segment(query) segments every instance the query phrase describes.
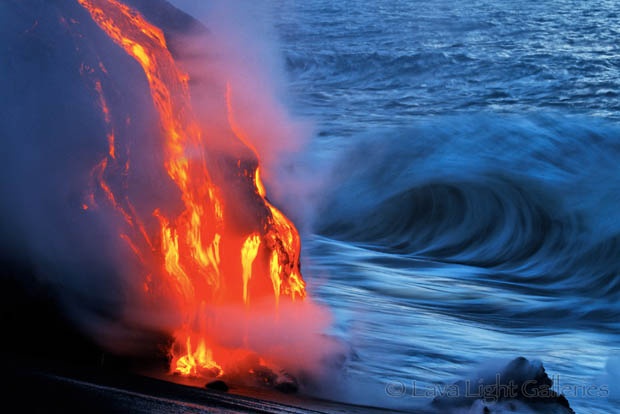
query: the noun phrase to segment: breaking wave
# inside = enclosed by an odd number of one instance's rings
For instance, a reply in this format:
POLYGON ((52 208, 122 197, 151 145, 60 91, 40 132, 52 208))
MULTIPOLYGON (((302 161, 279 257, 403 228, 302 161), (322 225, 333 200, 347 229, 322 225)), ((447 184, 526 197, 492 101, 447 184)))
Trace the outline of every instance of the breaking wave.
POLYGON ((317 224, 318 233, 339 240, 353 242, 366 249, 399 256, 472 266, 493 270, 498 279, 544 290, 579 289, 580 294, 616 298, 620 292, 618 256, 620 252, 620 214, 616 207, 620 198, 620 172, 617 162, 620 146, 616 139, 620 130, 619 126, 590 118, 565 117, 550 114, 536 117, 470 115, 434 118, 420 122, 413 128, 382 134, 369 134, 352 148, 333 171, 334 179, 340 183, 336 191, 328 196, 317 224))

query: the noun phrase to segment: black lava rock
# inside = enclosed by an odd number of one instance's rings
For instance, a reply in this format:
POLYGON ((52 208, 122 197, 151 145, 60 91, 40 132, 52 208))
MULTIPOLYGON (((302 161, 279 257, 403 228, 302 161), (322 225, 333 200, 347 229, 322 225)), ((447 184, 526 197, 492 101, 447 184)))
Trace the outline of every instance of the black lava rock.
POLYGON ((211 382, 210 382, 205 385, 206 388, 212 390, 226 392, 229 390, 229 387, 224 381, 220 380, 215 380, 211 382))
MULTIPOLYGON (((504 367, 494 372, 484 374, 479 377, 460 381, 447 388, 451 392, 436 397, 433 401, 433 406, 437 408, 462 408, 471 407, 477 402, 505 405, 513 407, 523 404, 535 410, 552 405, 562 413, 574 414, 565 396, 557 393, 553 388, 553 382, 540 362, 532 362, 521 356, 511 361, 504 367)), ((493 413, 494 410, 485 405, 481 412, 486 413, 493 413)))

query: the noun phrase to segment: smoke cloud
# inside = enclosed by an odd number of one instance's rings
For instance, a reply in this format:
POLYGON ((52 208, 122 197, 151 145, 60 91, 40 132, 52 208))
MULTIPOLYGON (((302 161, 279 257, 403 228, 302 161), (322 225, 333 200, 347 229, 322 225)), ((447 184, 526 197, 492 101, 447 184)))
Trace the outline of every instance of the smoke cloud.
MULTIPOLYGON (((292 114, 292 98, 288 95, 285 66, 273 20, 276 6, 270 2, 234 1, 220 1, 208 2, 189 0, 172 0, 171 3, 190 14, 203 23, 210 33, 208 38, 186 38, 183 42, 184 57, 181 62, 191 74, 196 84, 192 92, 201 119, 210 121, 206 129, 213 129, 214 115, 223 109, 222 101, 226 92, 222 89, 227 82, 231 85, 231 96, 234 106, 234 117, 260 155, 263 175, 270 199, 275 200, 280 208, 293 219, 302 232, 309 230, 310 223, 327 177, 323 167, 309 159, 305 151, 314 132, 314 126, 311 120, 298 117, 292 114)), ((226 115, 220 112, 219 117, 227 125, 226 115)))

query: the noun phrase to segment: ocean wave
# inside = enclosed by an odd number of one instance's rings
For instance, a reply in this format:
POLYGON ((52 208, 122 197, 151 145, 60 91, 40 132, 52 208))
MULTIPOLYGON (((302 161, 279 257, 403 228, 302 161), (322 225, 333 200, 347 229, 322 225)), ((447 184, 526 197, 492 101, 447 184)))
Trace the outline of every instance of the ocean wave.
POLYGON ((317 232, 328 237, 355 243, 367 249, 397 255, 492 269, 507 281, 535 283, 549 289, 580 287, 582 294, 618 296, 620 289, 618 257, 620 253, 620 212, 616 209, 620 198, 620 172, 616 160, 620 154, 617 125, 590 118, 571 118, 548 115, 532 117, 496 116, 446 116, 422 122, 412 128, 384 134, 369 134, 355 143, 345 157, 337 162, 332 178, 339 183, 336 190, 328 196, 316 226, 317 232))
POLYGON ((286 66, 289 73, 293 76, 300 76, 325 77, 325 80, 345 86, 347 82, 357 86, 367 83, 368 87, 380 89, 381 84, 398 80, 405 82, 410 81, 410 77, 432 71, 440 66, 458 64, 473 60, 463 53, 450 54, 443 51, 422 51, 417 53, 396 55, 385 53, 371 52, 349 53, 335 53, 330 51, 311 55, 307 55, 291 52, 286 57, 286 66))

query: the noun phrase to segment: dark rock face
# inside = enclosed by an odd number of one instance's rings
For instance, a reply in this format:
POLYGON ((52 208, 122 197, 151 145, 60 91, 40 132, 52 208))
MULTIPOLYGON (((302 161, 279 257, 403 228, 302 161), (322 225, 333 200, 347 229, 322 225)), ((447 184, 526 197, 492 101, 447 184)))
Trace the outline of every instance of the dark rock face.
MULTIPOLYGON (((106 152, 106 128, 102 111, 94 86, 94 74, 107 72, 107 76, 98 76, 103 88, 110 91, 109 102, 115 109, 110 115, 118 125, 126 125, 130 118, 133 132, 123 126, 118 128, 118 137, 136 136, 141 145, 156 145, 159 138, 155 120, 156 116, 144 74, 137 65, 100 30, 77 1, 51 0, 11 0, 0 2, 0 132, 4 146, 0 154, 0 255, 21 269, 14 272, 2 262, 2 286, 22 284, 23 296, 14 296, 12 304, 1 303, 2 322, 5 314, 21 309, 22 329, 28 328, 32 333, 14 336, 17 351, 30 354, 21 344, 36 343, 28 340, 30 336, 47 331, 54 324, 68 325, 64 329, 91 337, 90 342, 97 342, 103 336, 92 321, 117 321, 127 298, 117 292, 125 290, 118 271, 112 268, 119 243, 108 218, 85 213, 80 206, 91 185, 91 172, 106 152), (36 323, 27 325, 32 314, 36 323), (46 311, 36 313, 38 306, 46 311)), ((61 352, 45 352, 53 359, 73 359, 74 339, 72 335, 60 335, 56 332, 38 338, 52 338, 61 352)), ((134 175, 132 186, 142 189, 145 176, 134 175)), ((135 337, 124 344, 152 343, 151 339, 135 337)), ((142 356, 149 352, 141 349, 136 352, 142 356)), ((94 353, 99 350, 91 343, 94 353)), ((161 180, 166 175, 157 173, 161 180)))
POLYGON ((530 361, 522 357, 517 357, 497 372, 487 373, 478 377, 460 381, 453 385, 451 396, 437 396, 431 404, 437 409, 474 408, 480 407, 481 413, 494 413, 496 405, 501 410, 507 409, 516 410, 524 406, 537 412, 550 412, 566 414, 574 414, 567 399, 553 390, 553 382, 540 362, 530 361))
POLYGON ((206 388, 212 390, 226 392, 229 390, 229 387, 224 381, 220 380, 217 380, 210 382, 205 385, 206 388))

